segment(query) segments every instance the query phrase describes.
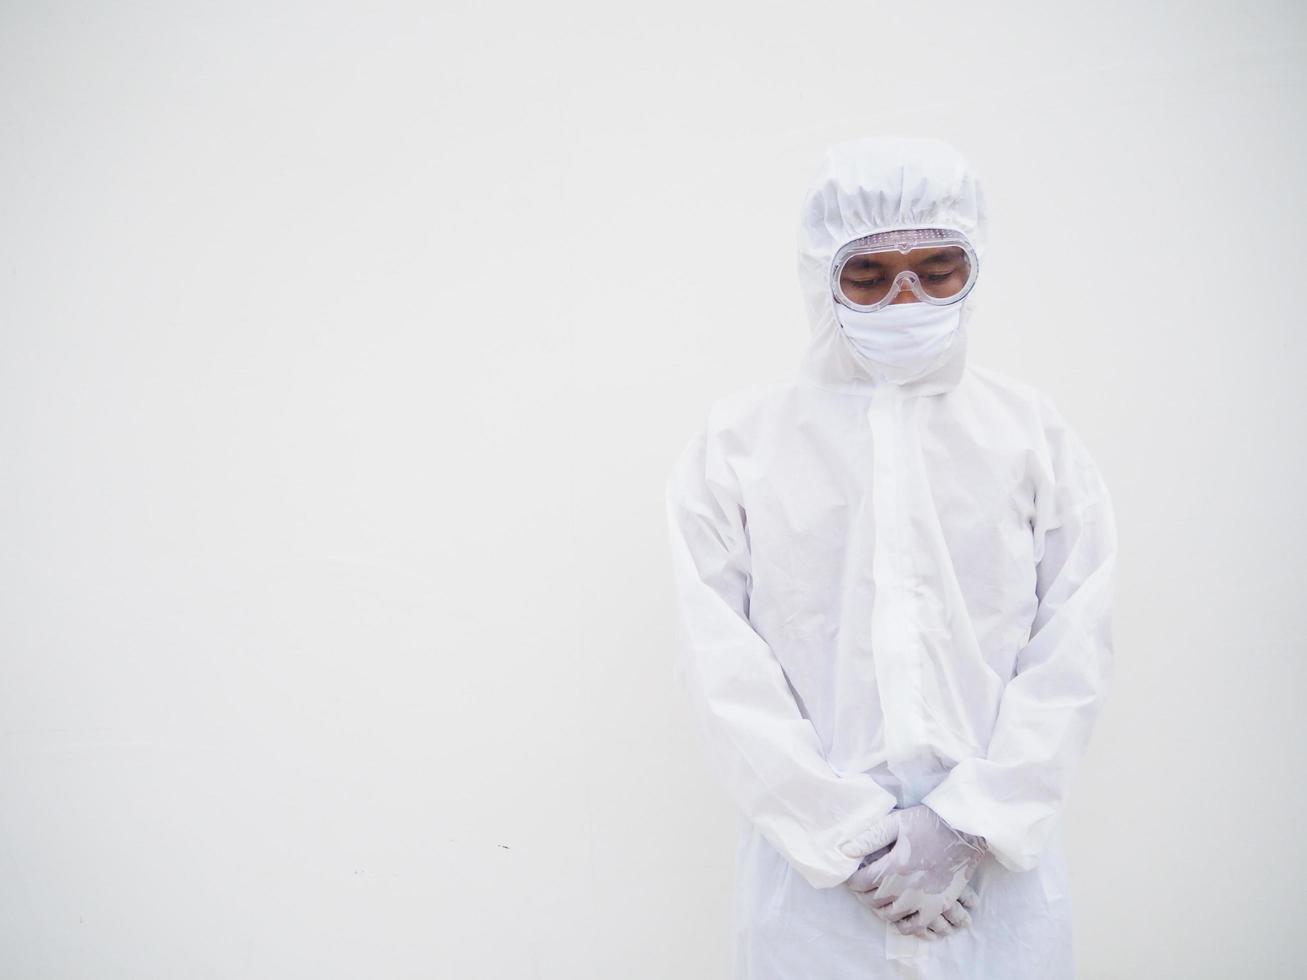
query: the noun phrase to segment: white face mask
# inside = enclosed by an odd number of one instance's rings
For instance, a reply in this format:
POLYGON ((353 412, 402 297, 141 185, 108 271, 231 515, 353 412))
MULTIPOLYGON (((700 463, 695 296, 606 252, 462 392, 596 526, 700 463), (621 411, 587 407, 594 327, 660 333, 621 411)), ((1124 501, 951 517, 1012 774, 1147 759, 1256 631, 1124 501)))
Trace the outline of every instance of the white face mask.
POLYGON ((941 307, 923 302, 894 303, 874 312, 854 311, 840 304, 835 304, 837 316, 846 336, 856 351, 881 368, 888 377, 903 380, 925 371, 950 347, 961 325, 962 302, 941 307))

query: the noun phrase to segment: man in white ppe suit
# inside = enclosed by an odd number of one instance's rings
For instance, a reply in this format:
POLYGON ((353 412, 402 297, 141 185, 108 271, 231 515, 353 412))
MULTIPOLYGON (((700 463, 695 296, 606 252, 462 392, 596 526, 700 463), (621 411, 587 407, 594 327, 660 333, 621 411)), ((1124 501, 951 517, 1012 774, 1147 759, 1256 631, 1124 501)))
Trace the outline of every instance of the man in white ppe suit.
POLYGON ((1110 624, 1116 542, 1111 498, 1085 445, 1041 391, 966 360, 969 297, 984 255, 985 212, 977 177, 949 145, 927 140, 867 139, 832 147, 802 209, 798 267, 813 335, 796 377, 719 398, 675 464, 666 487, 682 639, 676 668, 717 768, 742 816, 736 863, 735 976, 752 980, 835 980, 880 977, 1052 978, 1073 976, 1069 904, 1058 817, 1107 687, 1113 644, 1110 624))

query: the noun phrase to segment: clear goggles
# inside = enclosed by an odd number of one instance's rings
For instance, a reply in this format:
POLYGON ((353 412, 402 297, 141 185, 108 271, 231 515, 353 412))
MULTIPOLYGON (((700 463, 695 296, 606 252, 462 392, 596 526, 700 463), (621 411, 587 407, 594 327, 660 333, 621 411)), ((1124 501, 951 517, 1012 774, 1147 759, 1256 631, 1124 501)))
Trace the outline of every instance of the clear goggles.
POLYGON ((947 229, 921 228, 882 232, 854 240, 841 247, 833 259, 831 275, 832 291, 837 302, 855 311, 870 312, 889 306, 906 288, 920 301, 935 305, 946 305, 958 302, 972 289, 978 274, 978 261, 973 247, 960 232, 947 229))

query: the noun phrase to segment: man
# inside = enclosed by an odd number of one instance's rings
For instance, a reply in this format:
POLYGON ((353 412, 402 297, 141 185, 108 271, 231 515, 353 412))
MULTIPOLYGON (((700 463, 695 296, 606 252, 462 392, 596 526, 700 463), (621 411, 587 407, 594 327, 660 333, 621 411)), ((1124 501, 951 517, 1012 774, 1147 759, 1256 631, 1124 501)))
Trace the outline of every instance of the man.
POLYGON ((834 146, 803 205, 798 264, 813 336, 797 377, 720 398, 676 463, 666 488, 682 635, 677 668, 715 762, 742 816, 737 862, 735 976, 755 980, 835 980, 878 977, 1058 978, 1073 975, 1067 878, 1056 822, 1106 689, 1113 647, 1110 621, 1116 543, 1112 500, 1085 445, 1040 391, 966 360, 967 300, 984 258, 985 213, 978 179, 953 149, 937 141, 868 138, 834 146))

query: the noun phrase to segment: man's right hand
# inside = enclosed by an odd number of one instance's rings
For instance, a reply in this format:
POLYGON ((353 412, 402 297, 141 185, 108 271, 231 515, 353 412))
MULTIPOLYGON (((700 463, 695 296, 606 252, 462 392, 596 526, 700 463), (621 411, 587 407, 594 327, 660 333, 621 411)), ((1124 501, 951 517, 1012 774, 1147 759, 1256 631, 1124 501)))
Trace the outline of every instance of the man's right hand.
MULTIPOLYGON (((984 853, 984 840, 956 832, 926 806, 919 805, 892 813, 897 838, 890 847, 882 847, 866 857, 847 883, 861 903, 905 934, 927 938, 944 935, 970 923, 967 909, 974 906, 978 896, 968 885, 984 853)), ((865 837, 877 836, 869 832, 865 837)))

